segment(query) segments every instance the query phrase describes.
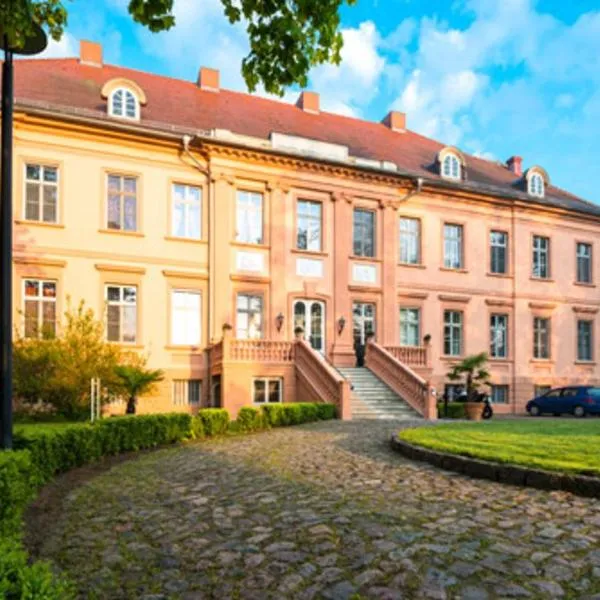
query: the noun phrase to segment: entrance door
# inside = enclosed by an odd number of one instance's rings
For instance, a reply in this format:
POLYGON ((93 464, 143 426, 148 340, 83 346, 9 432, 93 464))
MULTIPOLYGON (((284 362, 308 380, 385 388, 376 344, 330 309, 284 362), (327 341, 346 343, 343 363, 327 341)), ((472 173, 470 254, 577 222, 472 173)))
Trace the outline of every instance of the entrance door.
POLYGON ((294 301, 294 328, 302 327, 305 333, 305 338, 310 344, 312 348, 322 353, 325 353, 325 306, 323 302, 307 299, 303 299, 294 301))
POLYGON ((357 363, 359 367, 364 365, 364 358, 367 339, 370 335, 374 335, 376 330, 375 313, 375 305, 370 303, 353 302, 353 325, 354 347, 356 355, 357 363))

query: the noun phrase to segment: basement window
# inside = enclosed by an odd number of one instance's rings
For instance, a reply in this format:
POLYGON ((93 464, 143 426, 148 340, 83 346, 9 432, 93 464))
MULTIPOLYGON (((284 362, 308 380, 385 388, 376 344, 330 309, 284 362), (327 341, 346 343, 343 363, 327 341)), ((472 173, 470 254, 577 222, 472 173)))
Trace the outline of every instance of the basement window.
POLYGON ((281 378, 256 378, 253 382, 253 402, 256 404, 269 404, 282 403, 283 381, 281 378))

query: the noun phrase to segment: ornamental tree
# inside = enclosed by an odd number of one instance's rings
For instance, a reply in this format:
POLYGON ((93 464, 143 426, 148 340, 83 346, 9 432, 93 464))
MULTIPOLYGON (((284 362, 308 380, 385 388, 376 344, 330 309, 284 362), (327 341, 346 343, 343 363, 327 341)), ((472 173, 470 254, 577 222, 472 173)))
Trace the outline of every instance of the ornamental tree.
POLYGON ((447 376, 449 380, 465 384, 466 397, 468 402, 473 402, 480 388, 485 385, 489 385, 490 378, 490 374, 487 369, 488 357, 487 352, 467 356, 460 362, 452 367, 447 376))
MULTIPOLYGON (((249 90, 254 91, 260 82, 267 92, 283 95, 284 87, 294 84, 306 87, 310 68, 325 63, 340 64, 343 39, 339 30, 340 22, 339 10, 344 2, 352 6, 357 0, 220 0, 225 14, 231 24, 244 21, 251 51, 243 60, 241 70, 249 90)), ((31 26, 30 12, 37 23, 44 26, 53 39, 60 40, 67 24, 68 11, 63 0, 0 0, 0 18, 11 39, 23 39, 23 34, 28 32, 31 26)), ((128 10, 134 21, 143 25, 153 32, 169 30, 175 25, 174 6, 175 0, 129 0, 128 10)))

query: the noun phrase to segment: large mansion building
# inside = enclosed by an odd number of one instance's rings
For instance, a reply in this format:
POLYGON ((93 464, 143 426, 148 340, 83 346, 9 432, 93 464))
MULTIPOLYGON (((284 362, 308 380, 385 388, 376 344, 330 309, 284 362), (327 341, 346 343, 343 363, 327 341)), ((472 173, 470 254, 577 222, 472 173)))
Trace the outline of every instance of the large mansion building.
POLYGON ((317 93, 303 92, 295 105, 220 89, 218 72, 202 68, 195 83, 103 64, 101 46, 82 41, 79 59, 17 60, 15 67, 14 253, 14 317, 23 335, 37 335, 42 327, 58 329, 69 298, 73 305, 82 300, 105 320, 107 340, 149 355, 149 365, 166 371, 159 395, 141 400, 138 411, 193 410, 199 406, 226 406, 234 415, 241 406, 320 399, 339 403, 341 416, 350 417, 348 382, 337 368, 365 364, 425 416, 432 416, 431 403, 444 392, 450 367, 466 355, 489 352, 493 399, 499 412, 523 412, 525 402, 544 387, 582 383, 600 383, 597 342, 600 270, 600 208, 552 185, 550 175, 539 165, 525 169, 518 155, 501 164, 472 156, 409 131, 403 113, 391 112, 378 123, 321 112, 317 93))

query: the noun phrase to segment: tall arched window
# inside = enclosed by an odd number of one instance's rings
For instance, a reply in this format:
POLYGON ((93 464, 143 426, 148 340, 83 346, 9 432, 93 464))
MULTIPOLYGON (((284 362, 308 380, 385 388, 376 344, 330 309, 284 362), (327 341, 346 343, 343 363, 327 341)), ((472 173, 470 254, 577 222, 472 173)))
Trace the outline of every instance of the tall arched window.
POLYGON ((544 197, 544 180, 541 174, 537 173, 530 174, 528 181, 528 193, 533 196, 540 197, 544 197))
POLYGON ((454 179, 458 180, 461 179, 461 165, 458 157, 454 154, 449 153, 444 156, 442 164, 442 173, 441 173, 444 178, 454 179))
POLYGON ((138 99, 133 92, 125 88, 118 88, 111 93, 109 105, 109 114, 112 116, 130 119, 139 119, 139 103, 138 99))

